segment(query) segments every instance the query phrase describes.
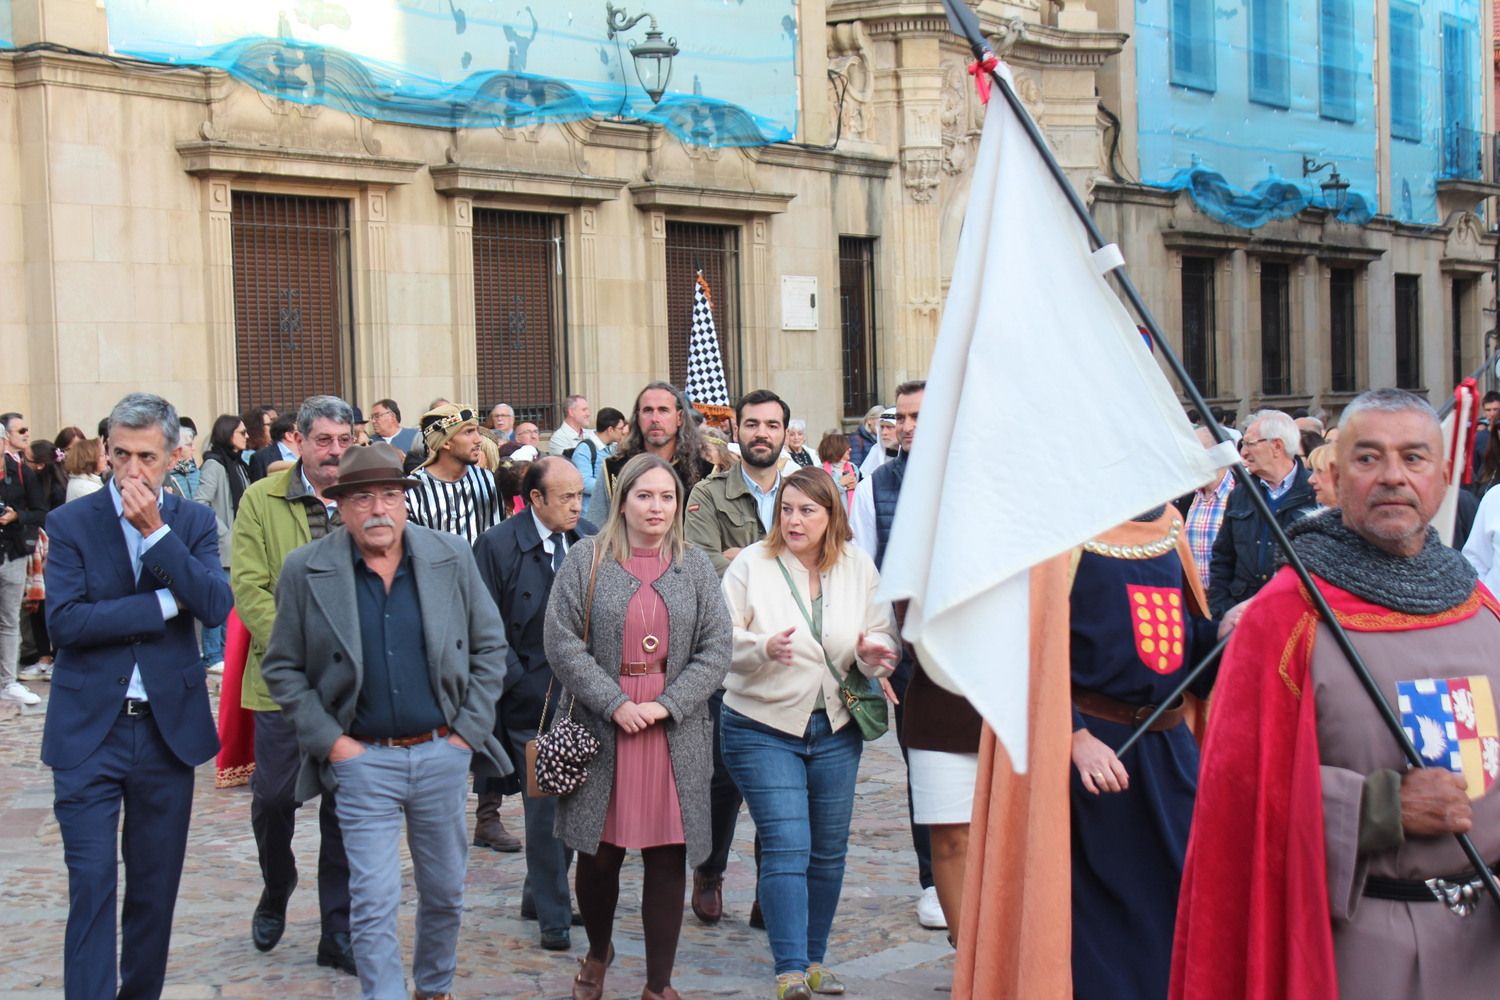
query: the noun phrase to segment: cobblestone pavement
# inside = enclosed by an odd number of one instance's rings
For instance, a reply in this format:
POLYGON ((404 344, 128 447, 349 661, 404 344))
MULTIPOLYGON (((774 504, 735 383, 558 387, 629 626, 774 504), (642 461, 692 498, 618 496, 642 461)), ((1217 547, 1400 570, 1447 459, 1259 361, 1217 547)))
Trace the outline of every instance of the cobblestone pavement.
MULTIPOLYGON (((248 923, 261 886, 250 825, 247 789, 215 790, 212 763, 199 770, 188 853, 177 907, 165 999, 233 998, 356 998, 357 981, 315 965, 318 925, 315 879, 317 825, 315 807, 304 808, 296 839, 303 884, 289 905, 287 932, 274 952, 262 955, 251 944, 248 923)), ((847 874, 828 959, 858 1000, 947 997, 953 957, 943 932, 923 930, 915 921, 916 877, 906 818, 903 768, 896 743, 890 735, 866 747, 857 792, 847 874)), ((51 775, 38 759, 45 703, 18 717, 13 706, 0 713, 0 934, 7 943, 0 966, 0 998, 62 996, 61 958, 68 892, 60 836, 51 808, 51 775)), ((568 997, 570 979, 585 948, 582 928, 575 929, 573 954, 545 952, 536 945, 537 925, 518 919, 524 857, 477 850, 471 854, 455 993, 463 999, 568 997)), ((753 894, 752 826, 747 811, 742 814, 725 886, 726 919, 717 927, 705 927, 687 913, 673 983, 688 998, 773 997, 773 968, 765 935, 745 924, 753 894)), ((639 913, 639 858, 627 863, 615 938, 619 958, 607 977, 606 998, 635 998, 645 982, 639 913)), ((407 872, 400 931, 409 967, 415 901, 404 847, 407 872)), ((520 800, 508 798, 501 816, 512 831, 521 829, 520 800)), ((45 698, 46 683, 29 685, 45 698)))

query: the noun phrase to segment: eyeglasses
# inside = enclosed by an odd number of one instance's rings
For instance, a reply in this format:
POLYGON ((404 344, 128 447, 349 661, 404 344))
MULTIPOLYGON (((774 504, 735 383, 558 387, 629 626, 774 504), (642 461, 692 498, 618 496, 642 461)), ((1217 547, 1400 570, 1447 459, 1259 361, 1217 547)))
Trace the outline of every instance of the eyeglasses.
POLYGON ((343 500, 344 504, 356 510, 371 510, 378 499, 383 507, 400 505, 404 504, 404 491, 399 489, 387 489, 373 492, 367 491, 356 492, 346 495, 343 500))
POLYGON ((1244 450, 1250 447, 1265 443, 1270 439, 1264 439, 1252 440, 1247 438, 1243 438, 1240 443, 1240 450, 1244 450))
POLYGON ((337 444, 346 449, 353 445, 353 435, 334 435, 317 435, 309 440, 318 450, 326 450, 337 444))
POLYGON ((390 414, 390 411, 372 411, 370 415, 370 420, 378 419, 390 414))

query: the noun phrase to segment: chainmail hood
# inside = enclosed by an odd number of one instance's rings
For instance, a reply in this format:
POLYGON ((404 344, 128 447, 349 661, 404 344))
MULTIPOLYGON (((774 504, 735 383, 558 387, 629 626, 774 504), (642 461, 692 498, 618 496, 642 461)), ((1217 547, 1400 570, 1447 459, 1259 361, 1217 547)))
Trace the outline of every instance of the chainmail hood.
POLYGON ((1287 530, 1294 548, 1312 574, 1363 599, 1402 613, 1426 615, 1447 611, 1468 599, 1477 583, 1477 573, 1460 552, 1442 543, 1435 529, 1427 527, 1424 548, 1414 557, 1405 558, 1391 555, 1362 538, 1343 522, 1340 510, 1330 509, 1300 519, 1287 530))

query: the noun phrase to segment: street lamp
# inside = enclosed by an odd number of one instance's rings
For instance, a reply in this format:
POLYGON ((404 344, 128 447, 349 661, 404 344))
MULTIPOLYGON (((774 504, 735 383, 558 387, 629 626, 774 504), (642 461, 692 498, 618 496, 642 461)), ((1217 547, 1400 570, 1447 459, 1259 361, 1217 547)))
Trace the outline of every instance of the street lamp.
POLYGON ((1320 184, 1324 199, 1324 204, 1330 208, 1336 216, 1345 206, 1350 185, 1339 174, 1336 163, 1332 160, 1319 164, 1311 157, 1304 154, 1302 158, 1302 175, 1304 179, 1314 176, 1326 169, 1330 171, 1330 176, 1320 184))
POLYGON ((628 42, 638 80, 654 104, 659 103, 667 88, 672 68, 672 60, 679 52, 675 38, 664 39, 653 14, 643 12, 631 18, 625 10, 607 2, 607 37, 613 39, 620 33, 628 30, 643 19, 649 19, 650 24, 644 43, 628 42))

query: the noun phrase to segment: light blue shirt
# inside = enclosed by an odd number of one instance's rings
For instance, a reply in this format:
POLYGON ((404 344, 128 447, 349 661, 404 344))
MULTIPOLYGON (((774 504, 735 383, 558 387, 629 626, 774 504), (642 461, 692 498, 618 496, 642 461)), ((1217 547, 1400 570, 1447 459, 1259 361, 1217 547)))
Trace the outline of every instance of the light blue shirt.
POLYGON ((296 452, 281 441, 277 441, 276 444, 283 460, 295 462, 299 457, 296 452))
POLYGON ((1278 485, 1265 484, 1271 499, 1278 500, 1291 489, 1301 466, 1294 461, 1293 467, 1284 479, 1278 485))
POLYGON ((762 524, 765 531, 769 532, 774 518, 777 495, 781 485, 782 476, 779 467, 775 482, 768 492, 762 490, 749 476, 745 471, 744 466, 740 464, 739 469, 744 480, 748 487, 756 505, 758 517, 762 524))
MULTIPOLYGON (((132 578, 139 579, 142 555, 164 537, 170 530, 170 526, 164 524, 149 536, 144 537, 125 517, 123 511, 123 501, 116 482, 112 477, 108 487, 111 499, 125 539, 126 547, 130 557, 132 578)), ((148 700, 138 663, 134 665, 126 696, 130 700, 148 700)), ((178 614, 178 605, 170 590, 163 588, 155 592, 160 605, 164 620, 170 620, 178 614)), ((159 510, 163 503, 163 493, 158 489, 157 503, 159 510)))

